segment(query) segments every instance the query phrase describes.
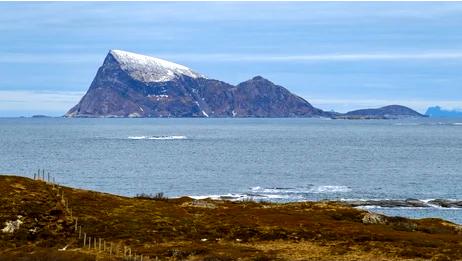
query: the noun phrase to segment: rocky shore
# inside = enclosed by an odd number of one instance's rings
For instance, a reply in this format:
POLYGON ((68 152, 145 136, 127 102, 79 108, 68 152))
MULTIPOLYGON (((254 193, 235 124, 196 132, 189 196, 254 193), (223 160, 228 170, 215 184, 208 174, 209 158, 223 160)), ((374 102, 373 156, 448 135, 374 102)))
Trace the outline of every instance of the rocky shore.
MULTIPOLYGON (((0 260, 51 260, 55 261, 128 260, 335 260, 462 260, 462 226, 439 219, 424 219, 416 220, 382 215, 351 207, 366 204, 363 202, 338 202, 304 202, 283 204, 247 201, 235 202, 224 200, 195 200, 188 197, 169 199, 160 194, 142 195, 132 198, 72 188, 22 177, 0 175, 0 260)), ((368 202, 375 205, 392 206, 404 205, 421 206, 417 200, 368 202)), ((460 204, 454 202, 434 201, 441 205, 460 204)))
POLYGON ((439 199, 428 200, 410 199, 401 200, 397 199, 386 199, 384 200, 351 200, 337 201, 337 203, 342 203, 354 207, 365 207, 369 206, 384 207, 394 208, 401 207, 405 207, 416 208, 414 207, 423 208, 439 207, 442 208, 462 208, 462 201, 457 200, 439 199))

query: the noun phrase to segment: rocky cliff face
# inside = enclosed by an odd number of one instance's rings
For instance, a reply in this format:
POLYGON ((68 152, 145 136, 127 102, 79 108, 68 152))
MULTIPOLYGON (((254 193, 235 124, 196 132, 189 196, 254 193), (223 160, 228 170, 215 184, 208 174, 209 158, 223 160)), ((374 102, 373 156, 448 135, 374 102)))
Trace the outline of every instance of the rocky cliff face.
POLYGON ((108 54, 98 71, 89 89, 80 102, 66 113, 66 117, 311 117, 330 116, 328 113, 314 107, 305 100, 291 93, 286 89, 271 82, 259 76, 235 86, 216 80, 208 78, 184 66, 156 58, 123 51, 111 50, 108 54))

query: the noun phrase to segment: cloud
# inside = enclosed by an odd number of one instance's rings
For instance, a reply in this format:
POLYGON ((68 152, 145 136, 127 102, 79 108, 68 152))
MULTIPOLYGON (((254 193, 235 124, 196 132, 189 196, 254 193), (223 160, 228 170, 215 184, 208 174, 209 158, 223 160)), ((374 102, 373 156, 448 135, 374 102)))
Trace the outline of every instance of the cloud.
POLYGON ((46 91, 32 91, 28 90, 14 91, 10 91, 0 90, 0 111, 19 111, 36 113, 45 112, 53 112, 62 115, 79 101, 84 94, 83 92, 46 91))
POLYGON ((462 60, 462 51, 425 51, 427 52, 413 53, 383 52, 384 53, 335 53, 313 54, 283 54, 279 55, 269 54, 209 54, 205 53, 201 54, 160 54, 164 57, 171 59, 190 61, 210 61, 233 62, 317 62, 325 62, 348 61, 352 62, 357 61, 380 61, 411 60, 462 60))
MULTIPOLYGON (((341 61, 350 62, 373 61, 420 60, 462 60, 462 51, 428 51, 417 53, 397 53, 393 52, 373 53, 335 53, 313 54, 282 54, 278 55, 270 54, 251 54, 237 53, 233 54, 223 53, 165 53, 149 54, 152 56, 174 61, 179 62, 277 62, 337 62, 341 61)), ((5 52, 0 54, 0 63, 7 64, 66 64, 101 63, 104 58, 105 53, 13 53, 5 52)))
POLYGON ((66 64, 70 63, 74 64, 85 63, 90 63, 101 62, 104 57, 105 53, 96 54, 90 53, 39 53, 29 53, 25 52, 21 53, 17 53, 3 52, 0 56, 0 63, 5 64, 66 64))

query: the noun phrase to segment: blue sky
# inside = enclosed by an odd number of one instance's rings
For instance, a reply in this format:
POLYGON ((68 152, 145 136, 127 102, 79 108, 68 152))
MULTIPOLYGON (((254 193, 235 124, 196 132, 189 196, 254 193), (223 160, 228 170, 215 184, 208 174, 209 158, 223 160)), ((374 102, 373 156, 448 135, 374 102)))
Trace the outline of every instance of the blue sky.
POLYGON ((109 49, 121 49, 151 55, 185 65, 209 77, 236 84, 257 75, 261 75, 303 97, 322 109, 344 112, 353 109, 391 104, 403 104, 423 112, 430 105, 440 105, 447 108, 462 108, 462 3, 452 2, 290 2, 200 2, 144 2, 138 3, 116 2, 79 2, 16 3, 0 2, 0 116, 12 116, 38 114, 63 115, 85 93, 109 49))

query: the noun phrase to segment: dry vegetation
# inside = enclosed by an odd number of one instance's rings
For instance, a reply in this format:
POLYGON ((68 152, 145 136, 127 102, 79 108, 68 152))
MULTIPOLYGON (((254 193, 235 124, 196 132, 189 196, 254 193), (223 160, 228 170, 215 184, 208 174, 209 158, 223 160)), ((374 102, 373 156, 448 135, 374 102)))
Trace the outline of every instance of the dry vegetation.
MULTIPOLYGON (((231 260, 432 260, 462 260, 462 231, 459 226, 439 219, 412 220, 401 218, 388 218, 334 203, 317 202, 282 204, 201 200, 194 200, 189 198, 167 199, 159 194, 154 196, 142 195, 137 199, 63 187, 64 194, 75 217, 89 235, 129 246, 137 253, 161 260, 206 260, 210 261, 231 260)), ((75 261, 98 260, 119 260, 104 254, 84 250, 76 235, 71 217, 56 189, 44 182, 14 176, 0 176, 0 260, 71 260, 75 261), (12 233, 1 232, 6 222, 19 220, 23 223, 12 233), (67 251, 57 251, 67 245, 67 251)))

